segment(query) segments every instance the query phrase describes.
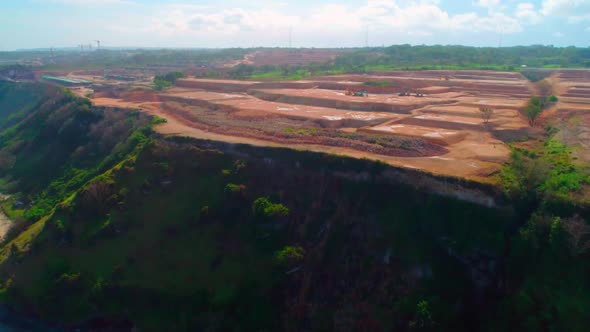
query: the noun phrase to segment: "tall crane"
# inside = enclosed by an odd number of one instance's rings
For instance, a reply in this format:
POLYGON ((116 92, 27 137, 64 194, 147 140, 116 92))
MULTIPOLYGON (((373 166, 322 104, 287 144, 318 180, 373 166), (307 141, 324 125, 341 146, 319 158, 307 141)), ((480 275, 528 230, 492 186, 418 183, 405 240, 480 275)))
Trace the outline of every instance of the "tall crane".
POLYGON ((101 50, 100 49, 100 40, 94 40, 97 44, 97 51, 101 50))

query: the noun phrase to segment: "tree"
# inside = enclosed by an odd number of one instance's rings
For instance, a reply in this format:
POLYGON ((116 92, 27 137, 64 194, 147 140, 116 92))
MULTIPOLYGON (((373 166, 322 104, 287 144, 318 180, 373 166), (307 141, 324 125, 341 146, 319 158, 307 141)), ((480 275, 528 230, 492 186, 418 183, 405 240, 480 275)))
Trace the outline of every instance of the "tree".
POLYGON ((542 113, 542 109, 538 106, 532 105, 527 105, 527 107, 525 107, 525 113, 528 119, 529 124, 531 127, 535 127, 538 116, 542 113))
POLYGON ((494 112, 494 111, 492 108, 488 107, 480 107, 479 109, 482 120, 483 118, 484 124, 487 124, 491 118, 494 112))
POLYGON ((160 91, 175 84, 177 79, 185 76, 180 72, 171 72, 167 74, 160 76, 159 75, 155 76, 153 81, 154 83, 154 88, 159 91, 160 91))
POLYGON ((82 193, 81 198, 81 202, 86 209, 95 213, 101 215, 107 212, 112 201, 114 199, 115 189, 113 184, 102 180, 98 180, 89 184, 82 193))
POLYGON ((536 125, 536 121, 542 112, 545 105, 545 100, 538 97, 532 97, 526 107, 525 105, 524 112, 525 114, 528 119, 529 124, 532 128, 536 125))

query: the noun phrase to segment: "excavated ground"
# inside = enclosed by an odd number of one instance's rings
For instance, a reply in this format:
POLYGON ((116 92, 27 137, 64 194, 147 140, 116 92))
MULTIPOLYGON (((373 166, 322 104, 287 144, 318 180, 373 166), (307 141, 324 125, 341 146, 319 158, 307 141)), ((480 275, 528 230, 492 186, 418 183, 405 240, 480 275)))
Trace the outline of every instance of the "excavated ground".
POLYGON ((581 160, 587 163, 590 162, 590 70, 562 70, 551 76, 555 92, 559 100, 551 117, 546 122, 560 129, 557 135, 564 142, 569 145, 574 147, 574 154, 581 160))
MULTIPOLYGON (((418 72, 381 72, 374 75, 345 75, 320 77, 305 81, 271 82, 202 79, 191 78, 178 80, 176 87, 161 93, 133 89, 109 94, 105 91, 95 94, 93 101, 98 105, 137 108, 168 119, 167 123, 157 127, 161 133, 186 135, 198 138, 266 146, 282 146, 378 160, 397 166, 420 169, 431 173, 461 177, 487 182, 493 181, 491 177, 509 159, 509 150, 500 138, 513 137, 528 131, 528 125, 519 112, 533 93, 531 85, 520 74, 482 71, 422 71, 418 72), (494 114, 488 123, 484 123, 479 110, 480 106, 494 108, 494 114), (370 92, 367 97, 345 95, 345 89, 370 92), (387 86, 366 85, 371 81, 388 82, 387 86), (400 96, 399 92, 410 92, 413 96, 400 96), (416 96, 417 91, 425 96, 416 96)), ((585 85, 577 84, 576 90, 570 93, 585 93, 585 85)))

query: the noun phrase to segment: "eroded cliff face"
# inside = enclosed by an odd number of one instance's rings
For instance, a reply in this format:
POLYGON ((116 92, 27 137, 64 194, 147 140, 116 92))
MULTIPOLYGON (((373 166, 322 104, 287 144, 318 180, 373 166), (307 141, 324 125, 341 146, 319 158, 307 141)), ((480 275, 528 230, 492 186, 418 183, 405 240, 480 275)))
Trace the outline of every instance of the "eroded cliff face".
MULTIPOLYGON (((480 252, 499 255, 504 244, 500 235, 509 221, 501 211, 419 190, 394 180, 401 175, 388 172, 389 167, 371 162, 288 150, 262 149, 240 146, 213 147, 210 143, 177 138, 165 139, 153 136, 150 144, 76 190, 69 198, 7 246, 0 270, 10 302, 47 318, 72 326, 88 321, 126 321, 147 331, 173 326, 176 330, 237 328, 298 331, 408 329, 416 324, 436 324, 443 331, 474 322, 474 302, 479 306, 489 305, 489 297, 480 295, 497 292, 497 283, 478 284, 464 260, 480 252), (257 212, 255 201, 261 197, 287 208, 288 213, 257 212), (281 261, 277 259, 286 248, 298 248, 298 254, 281 261), (434 316, 430 322, 417 307, 420 302, 434 316)), ((491 281, 496 279, 495 271, 484 272, 491 281)))
POLYGON ((327 156, 323 153, 292 151, 290 157, 287 149, 275 149, 263 148, 220 142, 193 140, 209 148, 220 150, 240 158, 261 162, 269 166, 298 169, 305 168, 314 168, 330 175, 357 182, 378 183, 407 186, 416 190, 475 204, 490 208, 509 208, 499 184, 488 184, 462 178, 434 175, 424 171, 407 168, 402 168, 364 159, 359 160, 352 158, 336 156, 327 156), (315 160, 321 160, 320 164, 312 165, 315 160))
POLYGON ((521 262, 513 257, 532 257, 523 244, 513 250, 516 231, 523 221, 516 218, 494 187, 397 168, 369 161, 287 149, 264 148, 159 136, 150 129, 150 120, 133 111, 95 108, 87 103, 55 90, 56 95, 43 101, 37 109, 28 110, 18 128, 0 133, 0 149, 15 158, 0 173, 11 185, 12 194, 26 201, 16 214, 26 217, 26 225, 0 248, 0 280, 3 302, 63 326, 93 330, 107 326, 145 331, 245 330, 252 331, 476 331, 503 321, 522 328, 528 320, 526 303, 519 306, 526 310, 511 321, 511 313, 502 311, 511 295, 519 294, 523 270, 507 266, 521 262))

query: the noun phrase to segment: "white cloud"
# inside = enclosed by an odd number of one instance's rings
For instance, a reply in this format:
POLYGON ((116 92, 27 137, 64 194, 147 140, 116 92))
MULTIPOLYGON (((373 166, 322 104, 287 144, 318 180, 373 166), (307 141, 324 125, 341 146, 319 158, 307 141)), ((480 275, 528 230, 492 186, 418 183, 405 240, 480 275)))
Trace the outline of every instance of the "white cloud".
POLYGON ((542 17, 535 9, 534 4, 530 3, 519 3, 516 8, 515 16, 519 19, 526 23, 533 24, 541 23, 542 17))
POLYGON ((67 5, 90 6, 108 5, 119 4, 132 4, 133 2, 125 0, 46 0, 43 2, 59 3, 67 5))
POLYGON ((502 11, 507 7, 499 0, 478 0, 476 4, 481 7, 485 8, 490 12, 495 12, 502 11))
POLYGON ((497 6, 500 4, 500 0, 478 0, 477 4, 482 7, 490 8, 491 7, 497 6))
MULTIPOLYGON (((511 12, 468 10, 461 13, 450 13, 438 0, 368 0, 359 6, 343 2, 320 3, 312 8, 302 8, 292 4, 272 6, 241 6, 239 2, 232 6, 214 4, 200 5, 180 3, 149 4, 135 0, 106 0, 112 2, 124 2, 129 5, 115 5, 106 8, 96 19, 97 23, 93 25, 93 38, 105 40, 104 44, 132 46, 138 45, 186 47, 204 46, 213 47, 285 46, 288 42, 289 28, 292 27, 292 38, 294 46, 339 47, 364 45, 366 28, 370 33, 369 43, 373 45, 400 43, 424 44, 441 43, 458 43, 475 39, 475 44, 482 45, 494 44, 498 34, 508 35, 522 32, 527 24, 536 22, 543 16, 538 13, 539 7, 524 5, 511 12)), ((98 4, 100 0, 35 0, 40 1, 70 1, 74 4, 89 1, 98 4)))
POLYGON ((578 23, 582 21, 590 20, 590 1, 586 0, 544 0, 542 4, 541 13, 547 16, 565 17, 569 23, 578 23))
MULTIPOLYGON (((237 8, 221 10, 204 10, 199 7, 168 5, 161 6, 146 29, 151 32, 166 34, 215 32, 222 35, 228 35, 252 31, 261 33, 274 34, 292 26, 297 33, 304 34, 346 34, 360 31, 367 27, 373 30, 381 30, 408 34, 411 30, 414 35, 428 36, 436 33, 458 31, 468 32, 479 31, 492 31, 510 33, 523 31, 520 23, 513 17, 501 13, 491 12, 484 16, 474 13, 451 15, 437 5, 438 1, 422 1, 404 2, 404 6, 393 0, 369 0, 366 4, 358 7, 337 3, 318 5, 307 15, 287 13, 280 9, 243 9, 237 8)), ((499 0, 487 0, 497 3, 499 0)))
POLYGON ((560 32, 554 32, 552 35, 555 37, 560 38, 564 37, 564 34, 560 32))

